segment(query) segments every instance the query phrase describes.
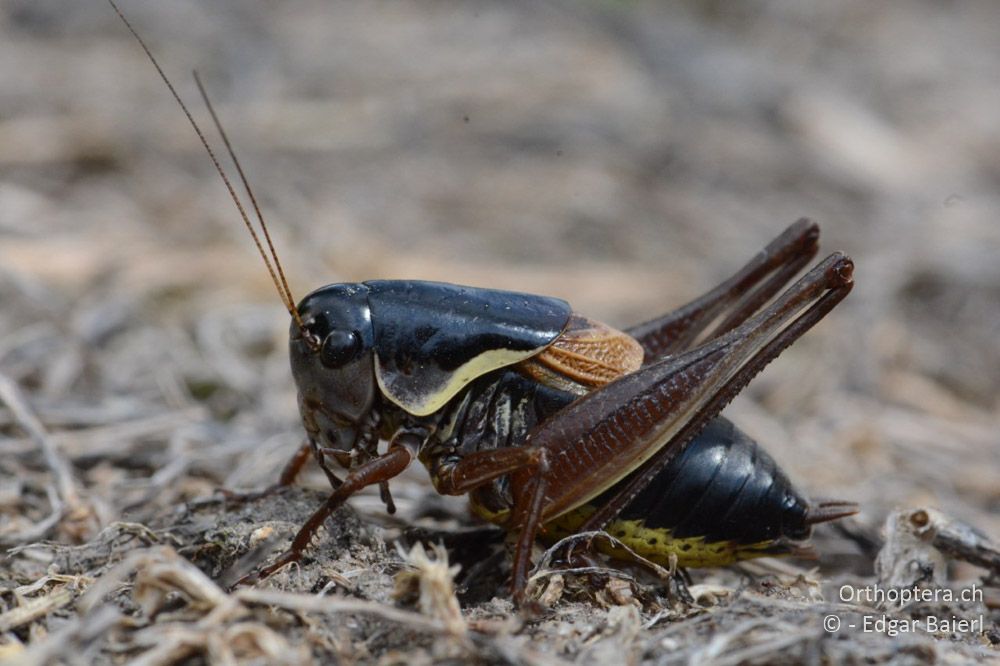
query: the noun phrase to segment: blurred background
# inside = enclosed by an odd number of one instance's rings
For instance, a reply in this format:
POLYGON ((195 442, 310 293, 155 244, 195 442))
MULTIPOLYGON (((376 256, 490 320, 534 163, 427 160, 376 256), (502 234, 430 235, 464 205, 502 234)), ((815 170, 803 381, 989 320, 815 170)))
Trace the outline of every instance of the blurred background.
MULTIPOLYGON (((261 200, 296 297, 329 282, 381 278, 420 278, 550 294, 568 299, 578 311, 623 327, 681 304, 730 274, 796 218, 807 215, 822 224, 824 252, 841 249, 855 258, 857 287, 848 300, 756 380, 726 413, 762 442, 806 493, 857 500, 860 525, 875 530, 893 505, 933 504, 1000 537, 1000 260, 1000 3, 749 0, 745 2, 398 2, 121 0, 124 9, 208 130, 189 71, 200 70, 261 200)), ((85 498, 93 513, 48 529, 48 537, 78 542, 123 515, 137 521, 220 486, 251 488, 269 484, 302 437, 287 362, 287 316, 197 138, 134 41, 104 1, 3 0, 0 10, 0 373, 12 381, 70 466, 69 492, 85 498)), ((7 399, 0 413, 0 538, 15 543, 51 511, 53 475, 7 399)), ((425 472, 417 470, 395 490, 404 518, 426 503, 425 472)), ((378 498, 360 499, 356 506, 380 514, 378 498)))

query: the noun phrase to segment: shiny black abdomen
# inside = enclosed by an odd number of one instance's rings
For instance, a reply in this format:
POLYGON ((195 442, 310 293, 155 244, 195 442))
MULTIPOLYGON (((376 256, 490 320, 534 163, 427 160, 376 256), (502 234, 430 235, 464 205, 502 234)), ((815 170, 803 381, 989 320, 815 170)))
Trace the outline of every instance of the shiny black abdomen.
MULTIPOLYGON (((699 436, 640 492, 622 511, 619 518, 627 520, 643 520, 645 527, 669 529, 674 538, 704 537, 707 542, 726 540, 746 544, 772 540, 782 536, 797 540, 807 538, 809 531, 806 521, 807 502, 794 488, 788 478, 766 451, 727 419, 719 417, 709 423, 699 436)), ((613 490, 594 500, 597 505, 607 500, 613 490)))

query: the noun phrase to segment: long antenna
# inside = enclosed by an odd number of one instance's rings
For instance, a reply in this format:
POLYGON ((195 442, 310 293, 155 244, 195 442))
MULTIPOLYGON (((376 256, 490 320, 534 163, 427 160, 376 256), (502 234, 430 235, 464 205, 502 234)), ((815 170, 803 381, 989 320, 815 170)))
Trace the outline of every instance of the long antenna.
POLYGON ((287 303, 295 303, 267 226, 262 214, 260 207, 238 158, 209 98, 206 90, 196 69, 192 73, 198 89, 216 128, 223 141, 229 155, 236 168, 245 189, 250 200, 272 258, 283 288, 287 303))
MULTIPOLYGON (((262 216, 248 183, 210 105, 209 109, 236 165, 260 221, 277 269, 273 266, 253 225, 230 180, 227 176, 204 134, 147 45, 123 13, 114 0, 107 0, 113 9, 139 44, 174 98, 178 103, 208 154, 215 168, 221 177, 249 232, 261 256, 284 305, 299 327, 303 328, 303 323, 296 308, 262 216)), ((199 88, 203 90, 200 82, 196 77, 199 88)))

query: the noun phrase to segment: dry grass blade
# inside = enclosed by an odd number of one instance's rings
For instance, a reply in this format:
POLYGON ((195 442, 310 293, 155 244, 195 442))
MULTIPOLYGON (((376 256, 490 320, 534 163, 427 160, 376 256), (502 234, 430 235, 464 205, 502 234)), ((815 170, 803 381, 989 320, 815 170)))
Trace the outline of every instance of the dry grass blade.
POLYGON ((6 537, 6 541, 11 544, 23 543, 42 539, 65 515, 76 521, 84 521, 91 515, 91 510, 82 499, 70 465, 51 436, 34 414, 16 383, 5 375, 0 374, 0 400, 8 407, 15 419, 34 442, 43 455, 46 464, 53 478, 57 501, 52 503, 50 516, 24 532, 6 537))
POLYGON ((79 660, 86 660, 88 655, 93 653, 93 645, 106 637, 106 633, 122 621, 122 613, 116 608, 110 605, 106 605, 85 616, 81 615, 75 617, 67 624, 49 635, 44 640, 34 644, 14 661, 18 666, 47 666, 54 663, 72 663, 79 660))
POLYGON ((237 605, 224 591, 200 570, 169 547, 160 546, 130 552, 125 558, 97 580, 90 586, 78 605, 83 612, 89 612, 135 573, 134 596, 147 613, 155 612, 170 592, 183 592, 191 601, 204 604, 206 608, 223 613, 233 612, 237 605))
MULTIPOLYGON (((548 548, 540 559, 535 572, 530 579, 551 575, 555 573, 577 573, 592 572, 593 567, 558 569, 550 569, 552 559, 562 551, 571 553, 575 545, 585 542, 589 548, 590 543, 596 540, 604 540, 613 548, 624 556, 622 559, 629 560, 646 568, 664 581, 669 581, 674 575, 674 571, 669 570, 637 554, 624 543, 607 533, 599 531, 583 532, 567 536, 548 548)), ((620 575, 619 571, 612 575, 620 575)))
POLYGON ((33 622, 70 603, 74 597, 74 592, 66 587, 60 587, 45 595, 27 600, 20 606, 0 614, 0 634, 33 622))
POLYGON ((467 626, 460 609, 453 585, 454 578, 461 568, 459 565, 449 566, 447 552, 443 546, 436 545, 432 547, 433 558, 428 555, 422 543, 418 542, 407 552, 399 545, 400 554, 411 569, 397 574, 394 596, 398 598, 412 596, 411 588, 416 588, 419 607, 422 613, 441 622, 452 635, 460 637, 466 634, 467 626))
POLYGON ((773 622, 765 620, 752 620, 731 631, 713 638, 703 651, 696 652, 688 662, 692 665, 733 666, 750 663, 760 660, 767 662, 780 661, 783 654, 787 654, 788 648, 800 642, 819 639, 823 632, 814 628, 792 625, 784 625, 774 626, 773 622), (767 627, 769 637, 749 646, 727 652, 724 650, 730 645, 742 639, 746 639, 756 629, 767 627))
POLYGON ((258 589, 240 589, 233 594, 234 598, 242 603, 270 606, 296 612, 330 614, 362 614, 373 615, 416 630, 435 634, 450 635, 451 631, 444 623, 417 613, 396 608, 375 602, 353 599, 326 597, 297 593, 258 589))
POLYGON ((69 511, 77 511, 82 505, 71 468, 59 449, 42 424, 33 413, 18 386, 7 376, 0 374, 0 399, 11 411, 15 418, 43 453, 45 461, 53 476, 61 500, 69 511))

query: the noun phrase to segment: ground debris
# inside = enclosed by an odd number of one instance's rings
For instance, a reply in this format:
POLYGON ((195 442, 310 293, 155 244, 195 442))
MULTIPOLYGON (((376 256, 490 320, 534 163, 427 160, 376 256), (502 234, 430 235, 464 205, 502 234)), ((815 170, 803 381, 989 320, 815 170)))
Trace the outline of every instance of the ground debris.
POLYGON ((449 566, 447 552, 442 545, 431 548, 432 557, 427 552, 421 543, 417 543, 407 552, 400 547, 400 556, 409 567, 396 575, 393 597, 398 601, 412 601, 415 597, 421 613, 442 623, 453 636, 462 637, 467 633, 466 623, 462 616, 453 583, 454 578, 460 569, 459 565, 449 566))
POLYGON ((326 477, 310 468, 299 486, 245 502, 227 500, 217 489, 256 490, 269 486, 303 436, 287 356, 288 320, 195 138, 112 12, 102 2, 9 0, 0 23, 0 451, 0 658, 25 664, 284 663, 692 664, 987 663, 1000 656, 1000 588, 998 584, 1000 377, 999 96, 991 76, 1000 69, 999 3, 833 3, 820 1, 758 3, 431 3, 254 3, 134 3, 126 8, 186 97, 185 70, 201 68, 258 194, 295 297, 328 282, 381 278, 427 279, 561 296, 581 314, 624 327, 686 302, 740 265, 789 221, 808 214, 823 225, 823 251, 844 250, 856 261, 858 287, 846 302, 749 385, 726 413, 771 453, 804 492, 859 502, 858 517, 813 535, 820 561, 759 561, 722 570, 690 570, 690 586, 646 564, 547 558, 540 545, 530 589, 542 610, 521 615, 508 599, 510 563, 503 531, 473 522, 462 499, 437 497, 419 465, 391 484, 398 512, 389 518, 375 490, 330 517, 304 558, 251 589, 230 589, 243 574, 278 554, 330 492, 326 477), (886 604, 859 591, 910 585, 936 593, 976 584, 983 600, 886 604), (985 620, 981 631, 862 631, 864 621, 926 621, 930 617, 985 620), (414 596, 394 600, 396 581, 414 596))

